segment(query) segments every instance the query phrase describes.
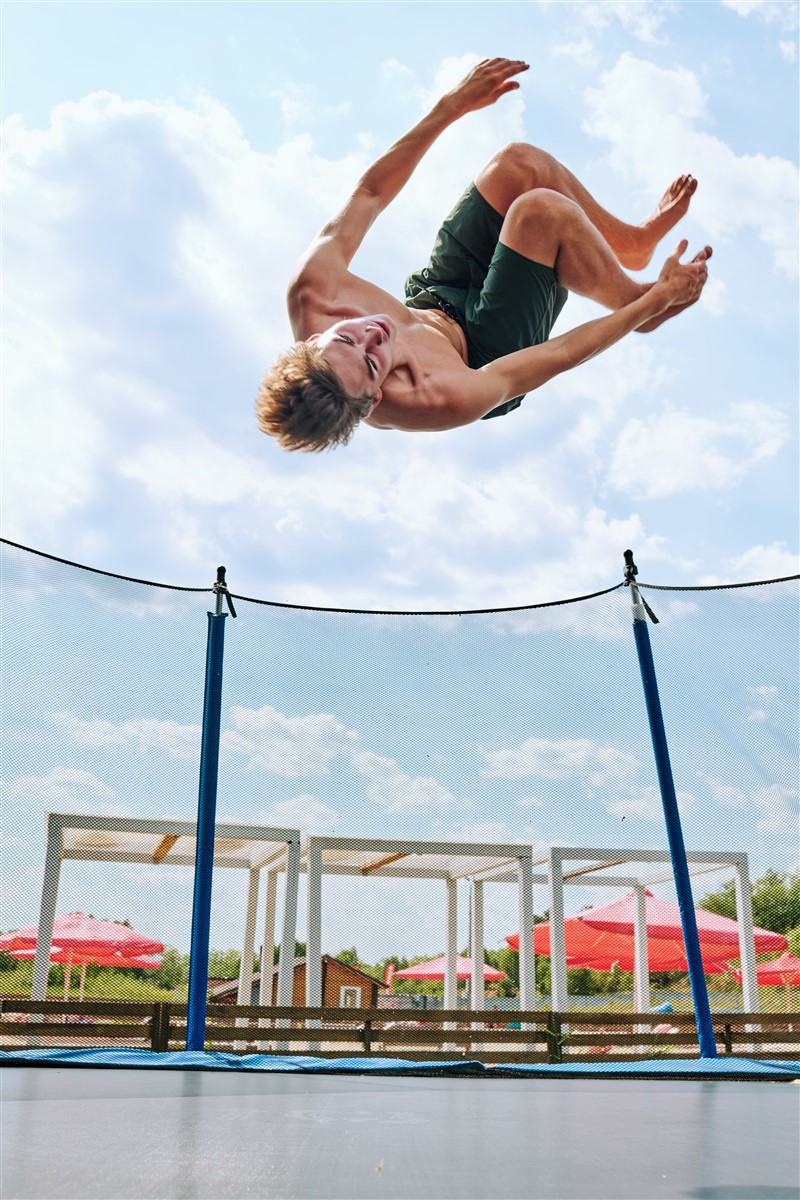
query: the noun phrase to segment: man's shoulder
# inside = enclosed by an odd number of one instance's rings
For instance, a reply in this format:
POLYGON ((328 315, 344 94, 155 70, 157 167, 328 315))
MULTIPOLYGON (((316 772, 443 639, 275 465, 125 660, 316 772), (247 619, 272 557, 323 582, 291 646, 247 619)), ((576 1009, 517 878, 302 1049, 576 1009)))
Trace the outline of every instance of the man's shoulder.
POLYGON ((473 369, 460 361, 445 364, 437 363, 435 367, 413 383, 408 380, 393 380, 385 390, 385 397, 374 411, 369 423, 378 428, 390 428, 411 431, 441 432, 471 424, 482 417, 505 398, 499 394, 497 385, 479 370, 473 369))

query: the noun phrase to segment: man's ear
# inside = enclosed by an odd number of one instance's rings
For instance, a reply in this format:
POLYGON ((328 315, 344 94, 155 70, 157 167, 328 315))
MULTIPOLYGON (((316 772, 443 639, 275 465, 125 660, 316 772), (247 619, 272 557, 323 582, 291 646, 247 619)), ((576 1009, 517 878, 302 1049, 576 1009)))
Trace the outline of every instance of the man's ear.
POLYGON ((371 415, 380 402, 382 398, 382 392, 380 388, 373 399, 367 416, 371 415))
POLYGON ((306 338, 305 340, 307 344, 312 345, 318 340, 321 335, 317 333, 315 333, 306 338))

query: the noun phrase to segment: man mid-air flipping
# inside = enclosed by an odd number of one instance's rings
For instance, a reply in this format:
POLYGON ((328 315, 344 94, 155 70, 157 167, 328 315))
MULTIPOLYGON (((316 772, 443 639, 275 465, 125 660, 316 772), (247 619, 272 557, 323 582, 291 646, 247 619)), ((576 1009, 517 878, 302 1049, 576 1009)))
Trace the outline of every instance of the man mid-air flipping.
POLYGON ((374 221, 399 193, 432 143, 451 123, 520 87, 512 77, 527 69, 523 61, 496 59, 482 61, 417 125, 368 168, 341 212, 324 227, 297 264, 286 295, 296 345, 278 358, 262 382, 257 403, 259 426, 288 450, 316 451, 347 442, 360 421, 381 429, 444 431, 518 408, 523 395, 608 348, 631 331, 649 332, 696 301, 707 279, 708 245, 687 265, 679 262, 688 245, 682 240, 653 283, 637 283, 625 271, 645 269, 657 244, 686 212, 697 181, 682 175, 668 188, 652 215, 639 225, 628 225, 605 211, 567 169, 544 151, 523 143, 510 144, 490 160, 444 222, 427 266, 408 277, 404 303, 349 271, 349 265, 374 221), (594 300, 613 312, 551 339, 549 333, 570 291, 594 300))

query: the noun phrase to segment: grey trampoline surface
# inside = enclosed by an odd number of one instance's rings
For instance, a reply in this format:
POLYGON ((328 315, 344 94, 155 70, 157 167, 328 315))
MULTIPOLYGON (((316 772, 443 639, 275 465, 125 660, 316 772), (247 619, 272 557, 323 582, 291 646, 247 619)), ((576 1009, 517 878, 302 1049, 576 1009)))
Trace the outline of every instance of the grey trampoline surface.
POLYGON ((241 1200, 246 1197, 327 1198, 416 1198, 536 1198, 540 1200, 604 1200, 608 1198, 719 1200, 795 1200, 800 1194, 800 1087, 792 1083, 601 1079, 517 1079, 322 1076, 11 1066, 2 1072, 2 1200, 181 1198, 241 1200))

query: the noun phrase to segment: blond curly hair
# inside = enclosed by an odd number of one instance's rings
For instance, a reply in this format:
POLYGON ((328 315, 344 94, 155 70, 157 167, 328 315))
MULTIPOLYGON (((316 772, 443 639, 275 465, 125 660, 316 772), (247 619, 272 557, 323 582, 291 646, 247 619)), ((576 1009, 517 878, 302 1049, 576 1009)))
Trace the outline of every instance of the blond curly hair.
POLYGON ((306 342, 299 342, 277 358, 261 382, 256 402, 256 413, 260 428, 278 441, 283 449, 316 452, 348 443, 359 422, 368 415, 372 404, 373 396, 353 398, 344 392, 335 373, 326 362, 320 351, 306 342))

